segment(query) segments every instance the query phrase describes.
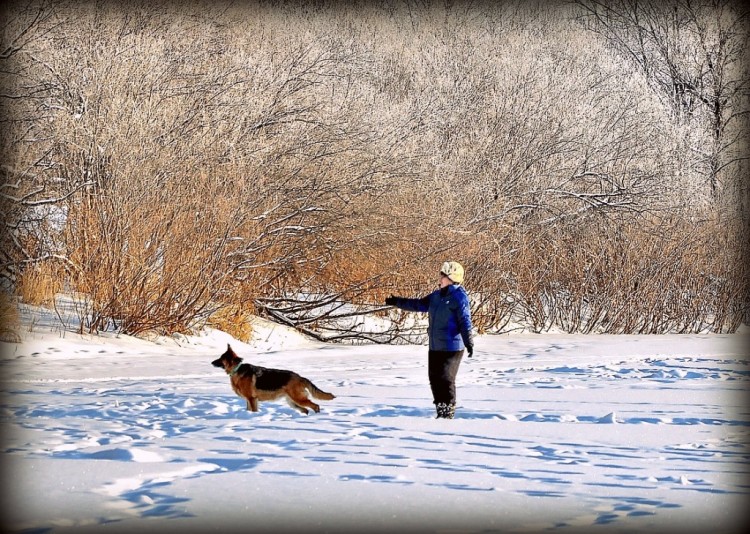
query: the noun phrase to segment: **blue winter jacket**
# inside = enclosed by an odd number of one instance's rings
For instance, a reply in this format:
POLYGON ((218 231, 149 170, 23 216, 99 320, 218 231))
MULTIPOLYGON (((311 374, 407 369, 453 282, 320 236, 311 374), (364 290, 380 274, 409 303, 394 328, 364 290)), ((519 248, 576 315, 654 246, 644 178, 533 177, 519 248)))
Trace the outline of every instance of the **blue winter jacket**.
POLYGON ((396 297, 395 306, 406 311, 419 312, 428 312, 428 327, 429 349, 439 351, 457 351, 462 350, 468 345, 473 345, 472 338, 472 328, 469 299, 467 294, 462 286, 453 284, 437 290, 423 298, 415 299, 396 297))

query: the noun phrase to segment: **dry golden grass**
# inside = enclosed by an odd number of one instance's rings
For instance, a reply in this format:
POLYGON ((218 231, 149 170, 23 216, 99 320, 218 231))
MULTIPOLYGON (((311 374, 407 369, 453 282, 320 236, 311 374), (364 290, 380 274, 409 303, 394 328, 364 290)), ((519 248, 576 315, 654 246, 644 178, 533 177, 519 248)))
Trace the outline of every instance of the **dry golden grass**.
POLYGON ((25 304, 44 306, 50 306, 54 304, 55 295, 61 291, 63 287, 63 271, 56 265, 49 263, 40 263, 24 270, 17 286, 17 292, 25 304))
POLYGON ((252 310, 248 310, 236 305, 227 305, 211 315, 208 321, 208 325, 214 328, 227 333, 239 340, 245 342, 250 342, 253 331, 250 320, 252 315, 252 310))
POLYGON ((5 291, 0 291, 0 341, 17 343, 22 340, 19 333, 20 325, 20 321, 17 307, 9 295, 5 291))

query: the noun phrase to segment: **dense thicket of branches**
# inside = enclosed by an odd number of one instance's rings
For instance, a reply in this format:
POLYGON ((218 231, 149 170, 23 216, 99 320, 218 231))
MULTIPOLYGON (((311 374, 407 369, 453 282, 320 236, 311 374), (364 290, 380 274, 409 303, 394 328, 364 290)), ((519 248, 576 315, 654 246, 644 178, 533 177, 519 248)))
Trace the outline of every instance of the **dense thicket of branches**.
POLYGON ((423 2, 412 0, 377 2, 133 2, 34 0, 5 5, 0 59, 2 122, 2 277, 14 288, 44 269, 85 297, 87 326, 92 331, 113 325, 127 333, 185 331, 228 308, 261 312, 319 334, 347 301, 375 310, 387 293, 419 294, 432 288, 438 264, 449 257, 464 262, 478 329, 505 330, 520 322, 539 332, 553 327, 572 332, 734 331, 750 315, 747 260, 750 207, 747 181, 749 90, 748 13, 733 2, 674 0, 650 3, 423 2))

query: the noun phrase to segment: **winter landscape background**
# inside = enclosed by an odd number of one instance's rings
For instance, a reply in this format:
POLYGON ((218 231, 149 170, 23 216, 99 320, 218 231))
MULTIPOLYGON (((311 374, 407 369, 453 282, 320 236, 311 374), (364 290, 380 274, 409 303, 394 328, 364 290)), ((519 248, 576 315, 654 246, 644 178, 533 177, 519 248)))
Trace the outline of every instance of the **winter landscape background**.
POLYGON ((458 376, 458 408, 455 420, 435 420, 430 400, 424 346, 334 345, 313 342, 286 328, 256 318, 254 338, 247 345, 213 329, 201 335, 144 340, 118 334, 81 335, 62 329, 58 312, 24 306, 24 342, 2 345, 2 429, 3 515, 6 528, 14 532, 295 532, 446 532, 736 532, 745 525, 750 451, 748 447, 747 334, 637 336, 533 334, 479 336, 475 358, 464 360, 458 376), (249 413, 231 390, 225 373, 209 365, 229 344, 250 363, 296 370, 336 396, 317 414, 303 416, 282 403, 262 403, 259 413, 249 413))
POLYGON ((2 523, 9 531, 27 534, 153 531, 330 532, 736 532, 743 526, 749 490, 747 326, 750 322, 750 9, 736 0, 271 1, 19 0, 0 4, 0 277, 2 523), (420 296, 434 288, 439 265, 448 259, 463 263, 477 337, 476 356, 459 370, 457 419, 434 420, 427 377, 423 319, 382 306, 387 295, 420 296), (338 397, 307 418, 275 402, 249 414, 221 371, 209 365, 229 344, 252 364, 295 370, 338 397))

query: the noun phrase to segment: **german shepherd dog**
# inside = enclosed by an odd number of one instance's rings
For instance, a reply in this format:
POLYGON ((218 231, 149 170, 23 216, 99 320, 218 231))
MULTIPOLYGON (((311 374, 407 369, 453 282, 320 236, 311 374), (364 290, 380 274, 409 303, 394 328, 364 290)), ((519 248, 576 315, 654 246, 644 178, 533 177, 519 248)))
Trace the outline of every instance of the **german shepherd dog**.
POLYGON ((254 412, 258 412, 258 401, 264 401, 275 400, 285 396, 290 406, 304 414, 309 414, 308 407, 318 413, 321 407, 309 399, 308 394, 317 399, 324 400, 331 400, 335 398, 333 394, 322 391, 309 380, 292 371, 266 368, 242 362, 242 358, 238 357, 228 343, 227 351, 210 363, 216 367, 223 368, 230 377, 231 386, 237 395, 246 399, 247 409, 254 412))

